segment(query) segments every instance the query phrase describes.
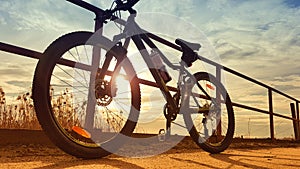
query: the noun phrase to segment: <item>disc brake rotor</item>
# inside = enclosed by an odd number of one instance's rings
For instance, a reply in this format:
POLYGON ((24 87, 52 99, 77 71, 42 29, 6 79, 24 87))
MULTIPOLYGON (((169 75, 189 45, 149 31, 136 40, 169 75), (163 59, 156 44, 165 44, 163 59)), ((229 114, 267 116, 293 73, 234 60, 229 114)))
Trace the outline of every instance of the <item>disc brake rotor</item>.
POLYGON ((97 101, 97 105, 102 106, 108 106, 112 101, 111 87, 109 86, 111 86, 109 82, 104 80, 98 80, 100 81, 96 82, 95 89, 95 96, 97 101))

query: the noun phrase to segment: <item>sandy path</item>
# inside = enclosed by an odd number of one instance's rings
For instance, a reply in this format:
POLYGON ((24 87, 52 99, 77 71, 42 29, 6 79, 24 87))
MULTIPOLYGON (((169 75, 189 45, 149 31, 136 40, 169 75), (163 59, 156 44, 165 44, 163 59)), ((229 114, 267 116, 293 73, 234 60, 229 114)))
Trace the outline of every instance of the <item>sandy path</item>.
POLYGON ((269 140, 239 140, 232 144, 230 148, 221 154, 212 155, 199 149, 192 141, 188 139, 180 143, 175 147, 165 153, 151 157, 145 158, 133 158, 121 157, 114 155, 109 156, 105 158, 93 160, 86 160, 78 159, 66 154, 54 146, 45 136, 42 132, 22 131, 14 131, 0 130, 0 136, 7 136, 0 138, 0 169, 17 168, 23 169, 32 168, 46 169, 59 168, 119 168, 139 169, 144 168, 170 168, 174 169, 181 168, 186 168, 190 169, 199 168, 296 168, 300 168, 300 143, 288 141, 278 141, 274 143, 269 140))
POLYGON ((19 168, 23 169, 30 168, 41 168, 39 169, 53 168, 128 168, 132 169, 137 168, 196 168, 300 168, 300 148, 277 148, 253 150, 245 149, 229 149, 224 153, 216 155, 211 155, 201 150, 193 150, 189 149, 173 150, 163 154, 146 158, 132 158, 118 157, 114 155, 102 159, 92 160, 83 160, 72 157, 62 152, 58 149, 52 146, 34 145, 8 145, 10 146, 1 147, 0 152, 0 169, 13 168, 19 168))

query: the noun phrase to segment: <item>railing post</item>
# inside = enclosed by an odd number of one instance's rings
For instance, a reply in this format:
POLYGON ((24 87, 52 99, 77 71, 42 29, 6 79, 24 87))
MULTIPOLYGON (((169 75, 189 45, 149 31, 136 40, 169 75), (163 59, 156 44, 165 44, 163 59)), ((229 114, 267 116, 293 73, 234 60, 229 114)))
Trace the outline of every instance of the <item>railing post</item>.
POLYGON ((294 119, 293 122, 294 131, 295 139, 298 140, 299 140, 299 124, 297 118, 296 112, 295 105, 294 103, 290 103, 291 112, 292 114, 292 118, 294 119))
POLYGON ((221 66, 216 66, 216 78, 220 83, 221 81, 221 66))
POLYGON ((298 130, 298 134, 300 140, 300 122, 299 109, 299 101, 296 101, 296 114, 297 118, 298 130))
POLYGON ((296 119, 298 120, 296 120, 298 135, 298 140, 300 140, 300 122, 299 118, 300 120, 299 113, 299 103, 300 102, 296 101, 295 106, 295 111, 296 119))
MULTIPOLYGON (((85 122, 84 127, 89 130, 94 128, 95 112, 95 108, 97 103, 95 98, 94 95, 95 84, 95 80, 99 67, 101 56, 101 51, 100 47, 94 46, 96 47, 93 47, 92 55, 91 68, 89 85, 88 92, 88 98, 87 105, 85 122)), ((95 33, 98 36, 102 36, 103 32, 103 26, 104 22, 103 21, 96 18, 95 23, 95 28, 94 26, 95 33)))
MULTIPOLYGON (((222 132, 222 124, 221 124, 222 122, 221 115, 217 118, 220 119, 217 126, 217 136, 221 136, 222 132)), ((216 66, 216 76, 217 82, 218 80, 221 84, 221 68, 220 66, 216 66)), ((217 90, 219 90, 217 87, 216 91, 217 89, 216 94, 217 92, 216 99, 218 104, 221 104, 221 95, 219 91, 217 90)), ((218 138, 216 139, 220 139, 222 138, 218 138)), ((221 108, 221 105, 217 105, 220 106, 221 108)))
POLYGON ((273 107, 272 90, 270 87, 268 90, 269 106, 269 112, 270 128, 270 132, 271 140, 272 140, 276 139, 274 137, 274 126, 273 111, 273 107))

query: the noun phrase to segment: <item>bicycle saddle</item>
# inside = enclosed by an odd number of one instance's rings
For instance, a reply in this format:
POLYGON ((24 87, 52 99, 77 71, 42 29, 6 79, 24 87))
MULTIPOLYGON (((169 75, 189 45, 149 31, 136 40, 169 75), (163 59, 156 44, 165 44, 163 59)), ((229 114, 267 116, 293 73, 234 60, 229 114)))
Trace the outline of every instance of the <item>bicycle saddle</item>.
POLYGON ((185 41, 181 39, 176 39, 175 42, 177 45, 181 46, 182 50, 185 51, 186 49, 190 49, 194 51, 195 50, 199 51, 198 50, 200 49, 201 45, 197 43, 193 43, 185 41))

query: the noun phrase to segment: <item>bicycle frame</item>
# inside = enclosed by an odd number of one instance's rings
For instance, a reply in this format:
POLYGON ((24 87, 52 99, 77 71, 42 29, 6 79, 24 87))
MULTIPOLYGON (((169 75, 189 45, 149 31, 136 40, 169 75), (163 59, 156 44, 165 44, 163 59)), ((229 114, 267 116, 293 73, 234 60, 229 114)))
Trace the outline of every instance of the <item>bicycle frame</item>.
MULTIPOLYGON (((128 17, 127 21, 121 19, 115 16, 112 16, 112 20, 117 23, 125 26, 124 30, 129 30, 128 34, 132 35, 134 36, 128 37, 125 35, 119 34, 114 37, 121 37, 113 39, 118 42, 120 40, 126 38, 123 46, 126 50, 131 38, 135 45, 139 50, 151 73, 154 78, 158 88, 161 90, 167 103, 170 108, 171 112, 178 114, 179 110, 178 106, 170 91, 173 91, 180 94, 180 80, 177 84, 177 88, 167 86, 161 76, 159 72, 155 67, 153 63, 150 58, 150 55, 146 48, 145 44, 152 49, 156 49, 159 53, 162 59, 166 65, 174 70, 179 70, 179 78, 184 79, 187 77, 193 77, 193 75, 185 68, 184 63, 180 62, 180 65, 176 65, 172 64, 160 50, 156 46, 151 39, 180 51, 182 51, 181 47, 175 44, 157 36, 142 29, 138 25, 135 21, 135 14, 133 14, 128 17)), ((103 27, 106 22, 104 15, 105 11, 90 4, 81 0, 66 0, 86 9, 95 13, 96 14, 94 31, 101 36, 103 32, 103 27)), ((100 52, 95 49, 93 50, 98 54, 93 54, 92 69, 95 68, 96 70, 98 66, 97 61, 99 60, 100 52)), ((206 96, 198 96, 212 100, 214 103, 214 99, 210 98, 210 97, 198 82, 196 82, 197 86, 201 89, 206 96)), ((86 123, 91 127, 93 123, 93 119, 86 118, 86 123)), ((92 99, 87 102, 89 103, 88 107, 93 108, 96 103, 91 102, 92 99)), ((167 129, 171 128, 170 127, 171 119, 167 119, 167 129)), ((193 110, 193 112, 198 113, 200 112, 200 105, 198 110, 193 110)), ((87 110, 87 113, 94 112, 91 110, 87 110)), ((112 58, 108 58, 108 63, 110 60, 112 58)), ((91 114, 86 117, 92 117, 91 114)), ((90 82, 94 81, 91 78, 90 82)), ((91 96, 88 97, 90 100, 91 96)), ((94 75, 90 77, 95 77, 94 75)), ((195 100, 195 96, 193 95, 193 96, 195 100)))
MULTIPOLYGON (((175 65, 169 61, 167 57, 158 49, 151 39, 151 34, 144 30, 139 27, 135 20, 136 15, 134 14, 129 16, 126 22, 124 30, 128 30, 127 31, 113 37, 115 42, 119 42, 122 39, 128 35, 133 35, 126 38, 123 46, 126 50, 131 39, 132 39, 139 51, 147 65, 158 86, 163 94, 168 105, 171 109, 171 111, 177 114, 179 113, 179 108, 170 92, 169 88, 164 81, 159 72, 155 67, 155 66, 151 60, 149 52, 146 49, 146 45, 152 49, 155 49, 159 54, 162 59, 167 66, 174 70, 179 70, 179 79, 182 79, 177 82, 177 89, 174 91, 178 94, 181 90, 182 92, 181 87, 185 85, 180 85, 180 83, 185 83, 185 79, 190 77, 191 81, 193 76, 185 67, 183 61, 179 62, 179 65, 175 65)), ((203 91, 206 96, 206 98, 211 99, 210 97, 198 82, 195 82, 199 88, 203 91)), ((198 108, 192 112, 199 112, 198 108)), ((183 107, 187 106, 184 103, 182 106, 183 107)), ((200 109, 200 105, 198 104, 198 105, 200 109)), ((161 39, 165 41, 167 40, 161 39)))

